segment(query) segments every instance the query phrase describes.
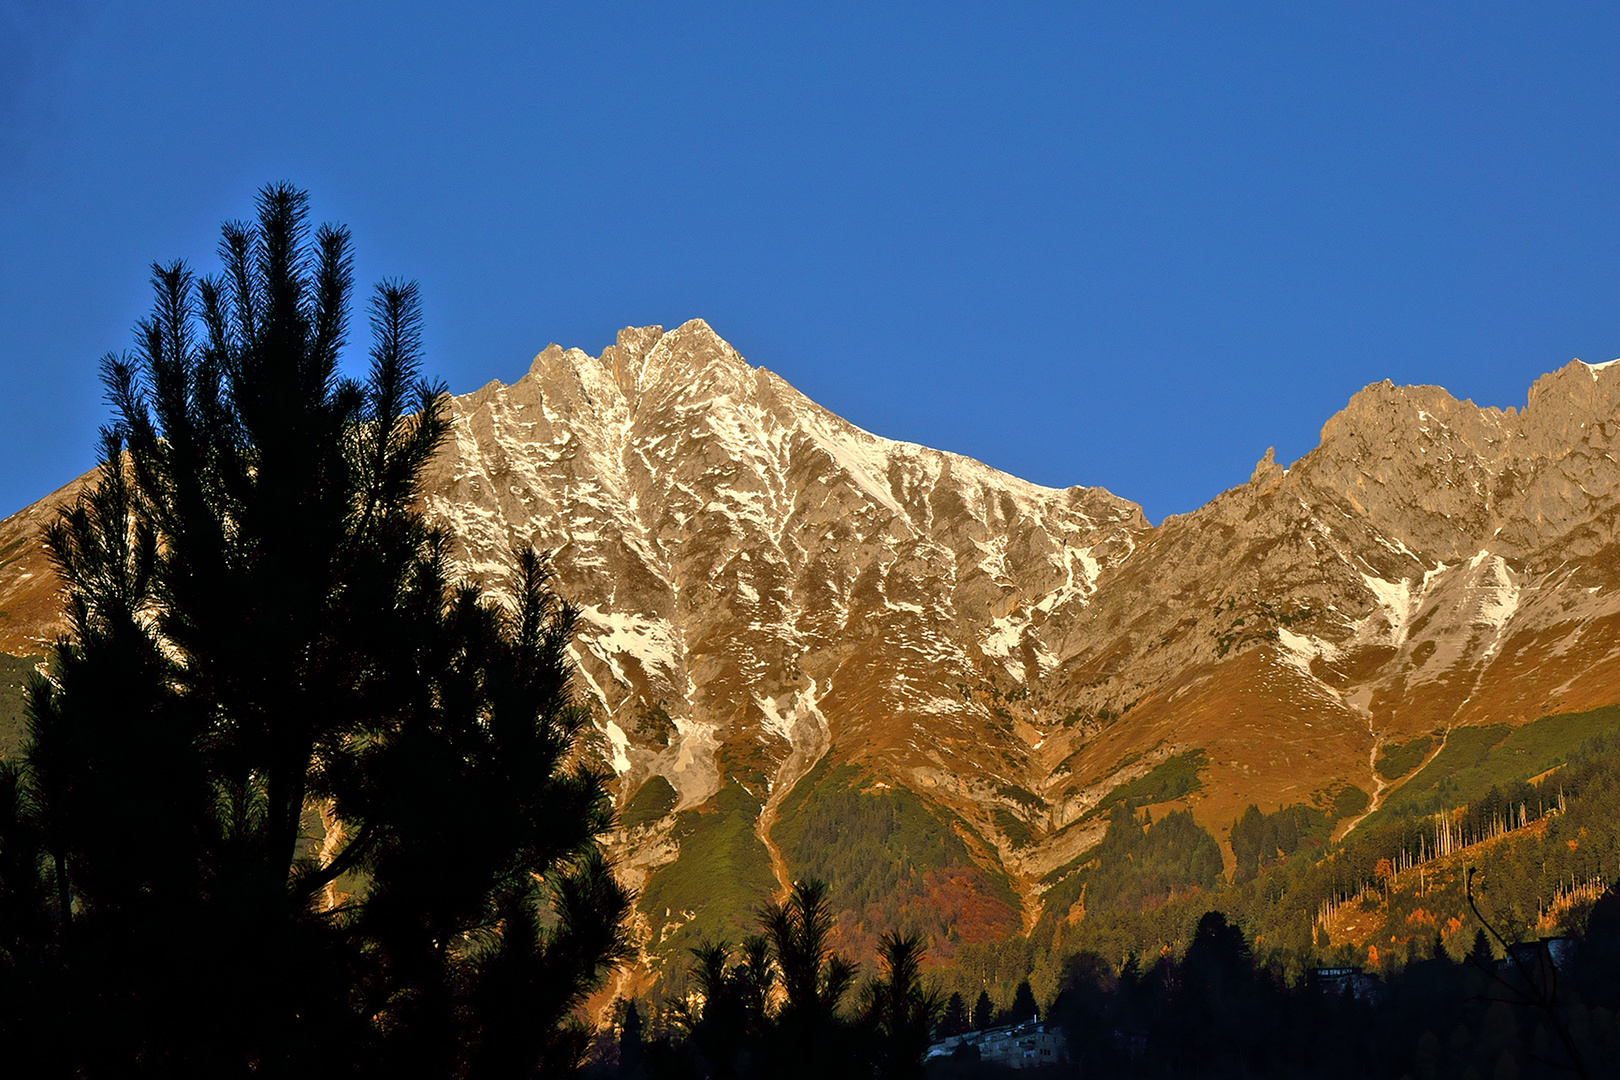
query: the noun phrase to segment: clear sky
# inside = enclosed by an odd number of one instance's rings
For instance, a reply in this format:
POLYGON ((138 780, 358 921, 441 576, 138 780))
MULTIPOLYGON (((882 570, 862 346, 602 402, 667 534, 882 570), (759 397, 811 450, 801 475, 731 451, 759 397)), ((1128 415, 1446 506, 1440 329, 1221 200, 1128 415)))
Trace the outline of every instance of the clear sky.
POLYGON ((1592 3, 873 3, 125 3, 0 1, 0 516, 19 508, 93 465, 94 431, 107 417, 95 373, 100 355, 124 347, 148 303, 147 264, 182 256, 209 270, 220 221, 250 215, 257 187, 284 178, 310 189, 316 217, 352 226, 362 283, 395 274, 421 281, 432 373, 459 393, 520 375, 550 341, 598 352, 621 326, 706 319, 747 357, 871 432, 964 453, 1037 483, 1100 485, 1141 503, 1155 522, 1243 481, 1269 445, 1286 464, 1314 447, 1321 424, 1367 382, 1437 383, 1480 404, 1521 405, 1531 380, 1577 356, 1597 363, 1620 355, 1620 5, 1592 3))

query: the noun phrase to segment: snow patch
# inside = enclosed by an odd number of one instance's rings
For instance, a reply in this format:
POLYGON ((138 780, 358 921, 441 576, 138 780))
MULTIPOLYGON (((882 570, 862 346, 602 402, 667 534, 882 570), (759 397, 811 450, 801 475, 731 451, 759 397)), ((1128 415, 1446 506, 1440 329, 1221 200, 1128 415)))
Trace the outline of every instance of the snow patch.
MULTIPOLYGON (((1097 581, 1100 571, 1100 563, 1092 554, 1092 548, 1075 549, 1074 555, 1080 562, 1084 572, 1084 583, 1082 587, 1090 591, 1095 591, 1097 581)), ((1072 583, 1072 567, 1071 569, 1071 585, 1072 583)))
POLYGON ((605 727, 605 732, 613 748, 612 767, 617 775, 623 775, 631 766, 628 756, 628 739, 626 733, 612 720, 608 720, 605 727))
MULTIPOLYGON (((1425 571, 1421 584, 1414 594, 1412 579, 1404 578, 1397 582, 1392 582, 1364 573, 1360 574, 1367 587, 1375 596, 1390 628, 1388 636, 1389 643, 1398 648, 1404 643, 1408 627, 1413 617, 1421 608, 1437 577, 1449 569, 1442 561, 1433 569, 1425 571)), ((1360 626, 1365 627, 1365 619, 1360 626)))
POLYGON ((1396 583, 1363 573, 1362 577, 1369 590, 1373 593, 1389 624, 1394 642, 1397 646, 1404 640, 1406 626, 1412 615, 1414 607, 1410 579, 1403 579, 1396 583))
POLYGON ((1014 650, 1021 644, 1024 633, 1029 625, 1029 617, 1016 614, 994 619, 980 639, 981 650, 987 655, 1003 658, 1006 670, 1018 681, 1023 681, 1024 675, 1021 664, 1011 664, 1014 650))
POLYGON ((611 663, 616 655, 629 655, 640 662, 644 670, 650 671, 656 667, 671 673, 678 671, 679 647, 669 627, 661 620, 650 620, 614 612, 604 612, 595 604, 579 608, 580 618, 597 634, 591 644, 604 661, 611 663))
POLYGON ((898 516, 909 521, 909 517, 879 478, 888 475, 889 459, 878 440, 868 435, 875 445, 867 446, 857 441, 844 439, 819 426, 813 433, 820 437, 816 439, 869 497, 898 516))
POLYGON ((1101 563, 1092 555, 1092 547, 1080 548, 1065 548, 1062 558, 1066 577, 1065 583, 1047 594, 1035 605, 1035 609, 1049 614, 1059 605, 1077 597, 1085 598, 1096 592, 1101 563), (1075 561, 1080 563, 1080 573, 1077 580, 1075 561))
POLYGON ((1490 561, 1489 570, 1474 584, 1479 595, 1480 605, 1478 615, 1479 620, 1490 626, 1499 634, 1518 608, 1520 588, 1511 578, 1504 559, 1500 556, 1489 556, 1488 552, 1482 551, 1471 562, 1471 566, 1477 569, 1488 555, 1490 561))
POLYGON ((924 714, 952 717, 961 716, 962 704, 959 699, 930 694, 925 696, 919 695, 907 703, 912 711, 924 714))
POLYGON ((1418 555, 1413 551, 1398 537, 1391 539, 1375 534, 1374 539, 1383 546, 1398 553, 1420 561, 1418 555))
POLYGON ((1057 667, 1059 663, 1059 658, 1037 639, 1034 652, 1039 674, 1045 676, 1057 667))
POLYGON ((1598 377, 1598 373, 1615 365, 1620 364, 1620 359, 1611 360, 1611 361, 1595 364, 1591 364, 1581 361, 1588 369, 1589 374, 1595 382, 1598 377))
POLYGON ((1311 662, 1319 658, 1330 660, 1336 659, 1340 652, 1339 648, 1333 644, 1314 637, 1297 634, 1285 628, 1277 628, 1278 640, 1283 649, 1283 659, 1309 677, 1316 678, 1310 669, 1311 662))
POLYGON ((788 697, 789 711, 784 715, 781 705, 775 697, 757 697, 753 699, 763 715, 766 728, 791 744, 793 727, 796 719, 795 711, 792 706, 796 704, 795 696, 788 697))
POLYGON ((1013 656, 1013 651, 1024 634, 1024 628, 1029 624, 1029 620, 1017 620, 1011 615, 1004 615, 999 619, 991 620, 990 626, 977 647, 985 651, 985 656, 1013 656))

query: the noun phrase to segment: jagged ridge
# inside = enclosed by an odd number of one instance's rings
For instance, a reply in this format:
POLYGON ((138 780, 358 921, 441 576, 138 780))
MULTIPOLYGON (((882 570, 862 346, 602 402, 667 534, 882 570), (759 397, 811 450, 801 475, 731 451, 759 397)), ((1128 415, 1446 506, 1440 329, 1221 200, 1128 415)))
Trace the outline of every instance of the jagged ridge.
MULTIPOLYGON (((703 321, 627 330, 600 357, 550 346, 514 386, 496 383, 454 400, 454 436, 428 475, 426 506, 450 528, 467 574, 499 590, 517 543, 553 551, 559 589, 584 612, 576 649, 582 688, 597 704, 597 753, 615 769, 623 801, 657 775, 678 793, 670 814, 619 836, 626 866, 639 883, 672 870, 695 829, 740 813, 755 824, 726 843, 755 844, 777 878, 804 871, 770 842, 783 800, 816 764, 853 766, 872 791, 907 789, 957 838, 971 865, 951 880, 989 905, 1015 903, 1026 925, 1040 908, 1040 878, 1096 842, 1106 793, 1170 761, 1200 763, 1197 786, 1175 798, 1220 835, 1246 804, 1328 803, 1347 784, 1378 801, 1386 783, 1372 768, 1380 746, 1439 729, 1596 707, 1620 698, 1620 548, 1616 548, 1620 371, 1574 362, 1536 382, 1525 410, 1478 408, 1434 387, 1368 386, 1325 425, 1318 448, 1285 470, 1267 454, 1247 483, 1153 529, 1135 505, 1097 488, 1042 489, 959 456, 878 438, 823 410, 769 371, 751 367, 703 321), (717 796, 730 784, 739 792, 721 813, 717 796)), ((21 654, 49 632, 53 596, 36 533, 70 488, 0 524, 0 647, 21 654)), ((688 916, 644 911, 655 941, 688 916)))

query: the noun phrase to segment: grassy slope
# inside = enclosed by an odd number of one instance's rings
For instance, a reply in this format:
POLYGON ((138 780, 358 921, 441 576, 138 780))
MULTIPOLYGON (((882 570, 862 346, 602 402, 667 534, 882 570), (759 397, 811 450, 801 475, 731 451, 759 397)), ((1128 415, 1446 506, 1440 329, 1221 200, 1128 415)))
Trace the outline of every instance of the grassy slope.
POLYGON ((684 970, 689 960, 688 950, 706 941, 723 940, 735 943, 758 930, 757 911, 777 890, 766 850, 754 831, 761 803, 735 781, 725 787, 702 808, 677 814, 675 833, 681 848, 679 859, 654 871, 643 889, 639 906, 651 924, 652 938, 646 949, 656 959, 673 963, 673 970, 684 970))
POLYGON ((1200 773, 1208 764, 1206 752, 1202 749, 1194 749, 1165 759, 1142 777, 1114 788, 1098 805, 1088 812, 1087 817, 1106 814, 1116 805, 1122 804, 1134 809, 1139 807, 1170 802, 1198 790, 1202 785, 1200 773))
POLYGON ((1451 730, 1441 751, 1410 780, 1385 799, 1378 813, 1367 818, 1367 826, 1394 816, 1430 813, 1459 806, 1481 797, 1491 788, 1535 776, 1567 761, 1582 744, 1595 737, 1620 728, 1620 706, 1611 706, 1586 712, 1551 715, 1511 730, 1505 724, 1451 730))
POLYGON ((1021 925, 1020 907, 1005 873, 979 865, 968 847, 990 850, 966 823, 901 787, 887 785, 855 766, 831 764, 829 754, 785 799, 773 834, 794 877, 815 876, 828 882, 834 907, 845 914, 840 925, 841 942, 856 956, 873 951, 880 932, 895 929, 924 933, 935 959, 948 959, 958 942, 982 941, 1015 933, 1021 925))
POLYGON ((666 778, 655 774, 641 785, 619 814, 619 825, 627 830, 658 821, 672 809, 678 800, 677 792, 666 778))
POLYGON ((1429 736, 1421 736, 1404 744, 1383 747, 1378 757, 1376 764, 1377 771, 1387 781, 1398 780, 1423 760, 1434 746, 1434 739, 1429 736))
MULTIPOLYGON (((1028 971, 1038 988, 1055 986, 1064 958, 1082 950, 1094 950, 1116 966, 1132 951, 1139 957, 1182 948, 1202 912, 1216 908, 1244 926, 1260 954, 1295 974, 1312 962, 1369 963, 1368 945, 1401 958, 1410 946, 1424 953, 1437 932, 1455 952, 1465 950, 1477 928, 1466 908, 1459 869, 1470 862, 1481 867, 1478 886, 1482 906, 1509 936, 1532 935, 1543 906, 1571 882, 1583 882, 1620 859, 1620 707, 1549 716, 1511 731, 1504 726, 1454 730, 1441 753, 1344 839, 1323 845, 1315 828, 1291 857, 1278 858, 1255 878, 1234 885, 1218 879, 1205 889, 1196 872, 1196 836, 1180 882, 1164 872, 1180 863, 1173 848, 1157 854, 1151 837, 1105 841, 1046 879, 1045 910, 1034 930, 960 958, 961 978, 945 973, 952 986, 986 978, 995 986, 1028 971), (1564 813, 1399 876, 1385 907, 1376 865, 1433 838, 1433 810, 1455 808, 1459 824, 1502 802, 1529 796, 1530 811, 1557 803, 1561 788, 1569 796, 1564 813), (1126 911, 1090 891, 1107 877, 1107 896, 1145 895, 1153 877, 1170 886, 1171 896, 1163 902, 1145 901, 1139 911, 1126 911), (1325 900, 1355 895, 1340 909, 1325 945, 1316 939, 1316 916, 1325 900), (1524 783, 1562 765, 1533 789, 1524 783), (1110 846, 1122 848, 1125 860, 1109 855, 1110 846)), ((1342 806, 1312 810, 1333 820, 1364 807, 1366 793, 1346 788, 1342 806)))

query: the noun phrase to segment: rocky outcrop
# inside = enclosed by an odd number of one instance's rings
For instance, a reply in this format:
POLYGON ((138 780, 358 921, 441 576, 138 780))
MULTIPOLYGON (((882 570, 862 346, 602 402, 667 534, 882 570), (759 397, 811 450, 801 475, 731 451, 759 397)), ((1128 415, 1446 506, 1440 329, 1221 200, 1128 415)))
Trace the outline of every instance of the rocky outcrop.
POLYGON ((0 651, 15 656, 44 655, 51 641, 66 629, 61 592, 44 543, 44 529, 75 501, 93 474, 87 474, 0 522, 0 651))
POLYGON ((1521 720, 1620 700, 1620 599, 1613 515, 1620 504, 1620 469, 1613 455, 1620 430, 1620 369, 1575 362, 1535 383, 1524 411, 1479 408, 1436 387, 1369 386, 1324 426, 1320 446, 1284 471, 1266 455, 1247 484, 1157 528, 1051 646, 1065 659, 1050 684, 1051 701, 1095 715, 1134 707, 1130 722, 1094 746, 1080 737, 1072 770, 1078 790, 1123 754, 1163 740, 1207 747, 1211 768, 1194 812, 1218 830, 1253 800, 1264 808, 1319 798, 1336 783, 1353 783, 1376 796, 1384 782, 1370 768, 1378 745, 1461 724, 1521 720))

